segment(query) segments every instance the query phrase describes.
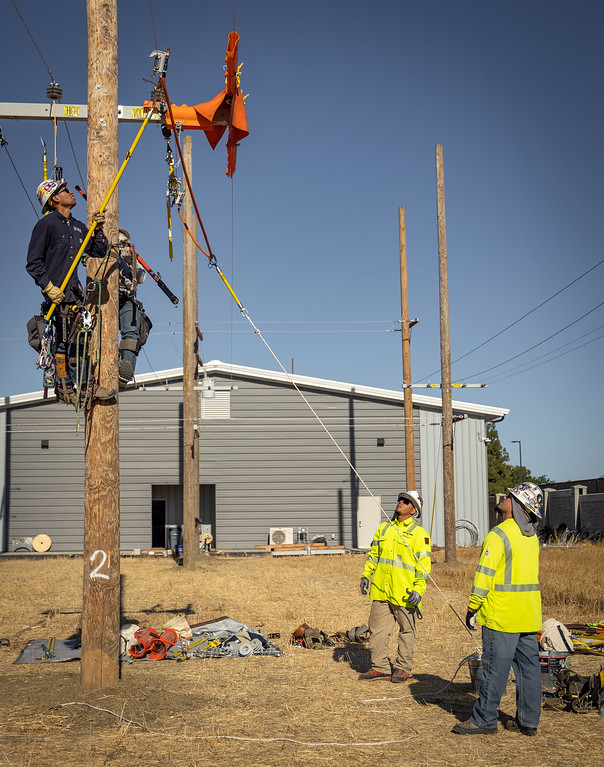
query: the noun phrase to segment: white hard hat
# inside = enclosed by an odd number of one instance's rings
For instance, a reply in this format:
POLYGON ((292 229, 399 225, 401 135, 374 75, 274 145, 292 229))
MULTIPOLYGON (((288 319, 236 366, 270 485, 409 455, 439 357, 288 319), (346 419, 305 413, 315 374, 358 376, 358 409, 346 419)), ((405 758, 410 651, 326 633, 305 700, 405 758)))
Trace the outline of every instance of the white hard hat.
POLYGON ((48 179, 39 184, 37 191, 37 198, 41 205, 43 214, 50 209, 49 200, 56 194, 67 186, 67 182, 62 179, 58 181, 56 180, 48 179))
POLYGON ((398 497, 398 501, 404 498, 408 499, 414 507, 417 514, 421 514, 422 509, 423 505, 423 499, 415 489, 410 491, 403 491, 399 493, 398 497))
POLYGON ((508 492, 524 507, 526 511, 533 514, 540 519, 542 518, 543 498, 543 494, 539 486, 532 482, 523 482, 513 488, 508 488, 508 492))

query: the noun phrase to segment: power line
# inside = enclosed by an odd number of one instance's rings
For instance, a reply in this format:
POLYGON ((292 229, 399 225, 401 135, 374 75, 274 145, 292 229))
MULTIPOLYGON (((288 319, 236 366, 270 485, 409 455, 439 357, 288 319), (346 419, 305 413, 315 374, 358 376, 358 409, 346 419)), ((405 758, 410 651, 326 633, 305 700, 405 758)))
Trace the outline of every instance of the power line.
MULTIPOLYGON (((520 372, 525 372, 536 366, 534 363, 543 358, 548 357, 556 352, 581 340, 603 328, 604 325, 600 325, 595 328, 570 341, 535 358, 529 362, 523 363, 507 372, 510 374, 517 370, 520 372), (524 371, 520 369, 524 367, 524 371)), ((496 375, 487 380, 487 383, 495 382, 502 379, 496 375)), ((580 348, 586 344, 583 344, 575 348, 580 348)), ((569 352, 575 350, 570 348, 569 352)), ((508 377, 507 373, 505 377, 508 377)))
POLYGON ((500 377, 490 382, 493 383, 527 372, 532 369, 548 363, 565 355, 582 348, 600 339, 604 338, 604 334, 603 334, 580 345, 559 354, 552 358, 548 359, 526 368, 523 370, 519 370, 500 377))
POLYGON ((17 7, 14 1, 15 0, 11 0, 12 4, 20 19, 43 63, 51 79, 54 84, 54 78, 43 56, 32 35, 17 7))
MULTIPOLYGON (((469 351, 452 361, 452 365, 463 359, 493 340, 511 328, 533 313, 566 290, 598 267, 604 263, 604 259, 602 259, 588 270, 563 287, 529 311, 495 334, 469 351)), ((440 372, 440 368, 419 379, 419 382, 434 375, 440 372)))
POLYGON ((604 303, 604 301, 587 312, 572 322, 549 336, 518 354, 498 364, 486 369, 465 377, 466 378, 474 378, 492 370, 502 366, 513 360, 518 358, 541 345, 564 331, 601 307, 604 303))
POLYGON ((29 202, 33 209, 35 214, 38 219, 40 218, 38 212, 33 203, 25 185, 19 173, 7 147, 8 143, 2 134, 2 130, 0 126, 0 146, 4 148, 16 174, 27 197, 29 202))

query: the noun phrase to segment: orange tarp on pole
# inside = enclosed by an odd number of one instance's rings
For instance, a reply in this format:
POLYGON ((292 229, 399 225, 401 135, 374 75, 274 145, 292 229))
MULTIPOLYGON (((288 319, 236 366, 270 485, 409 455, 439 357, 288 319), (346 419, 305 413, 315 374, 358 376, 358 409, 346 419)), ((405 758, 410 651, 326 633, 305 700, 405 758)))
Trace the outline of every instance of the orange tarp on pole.
MULTIPOLYGON (((238 143, 249 134, 245 111, 244 98, 239 87, 238 58, 238 49, 239 35, 235 32, 230 32, 225 59, 226 66, 225 89, 211 100, 193 106, 181 105, 183 106, 172 105, 172 118, 169 113, 165 115, 166 125, 169 129, 176 129, 173 121, 181 124, 183 130, 203 130, 212 148, 216 147, 228 126, 227 150, 228 162, 226 174, 232 178, 236 167, 236 152, 238 143)), ((149 109, 153 103, 145 101, 145 108, 149 109)))

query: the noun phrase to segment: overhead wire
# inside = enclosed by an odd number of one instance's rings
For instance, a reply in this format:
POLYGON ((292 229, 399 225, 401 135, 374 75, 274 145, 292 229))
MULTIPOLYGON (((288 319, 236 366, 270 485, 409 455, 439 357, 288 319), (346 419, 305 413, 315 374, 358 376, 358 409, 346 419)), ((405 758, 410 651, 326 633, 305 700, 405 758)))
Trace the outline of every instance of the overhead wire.
MULTIPOLYGON (((545 343, 574 325, 604 305, 604 301, 603 301, 573 321, 554 333, 516 355, 513 356, 502 362, 464 378, 475 378, 485 373, 500 367, 520 357, 545 343)), ((464 379, 458 378, 454 381, 456 382, 464 379)))
POLYGON ((32 200, 25 185, 21 176, 18 171, 16 166, 8 149, 7 150, 8 142, 3 136, 1 126, 0 128, 0 146, 5 149, 10 162, 19 180, 29 202, 33 209, 35 214, 38 219, 40 218, 38 211, 34 205, 32 200))
POLYGON ((604 338, 604 334, 603 334, 574 348, 561 353, 551 358, 525 368, 516 372, 511 372, 498 378, 490 382, 493 383, 498 382, 514 376, 519 375, 535 368, 541 366, 561 357, 571 353, 603 338, 604 338))
MULTIPOLYGON (((589 274, 604 263, 604 258, 589 269, 533 308, 492 336, 479 344, 475 347, 462 355, 451 362, 451 366, 484 346, 526 318, 558 296, 580 280, 589 274)), ((433 372, 418 379, 417 383, 436 374, 441 372, 441 367, 433 372)))
POLYGON ((11 0, 12 4, 20 19, 31 40, 43 63, 52 81, 54 82, 54 78, 51 71, 42 54, 37 44, 26 23, 13 0, 11 0))

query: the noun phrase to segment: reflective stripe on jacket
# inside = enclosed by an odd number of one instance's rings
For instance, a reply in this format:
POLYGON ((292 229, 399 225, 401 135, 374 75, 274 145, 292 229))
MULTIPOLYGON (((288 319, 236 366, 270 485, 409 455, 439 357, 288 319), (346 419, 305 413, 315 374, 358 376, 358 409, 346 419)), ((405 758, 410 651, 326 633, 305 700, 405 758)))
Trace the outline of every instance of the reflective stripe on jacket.
POLYGON ((405 590, 416 591, 421 595, 425 593, 428 575, 431 569, 431 547, 429 534, 411 518, 401 523, 392 521, 384 523, 377 529, 362 576, 368 578, 373 577, 369 597, 378 601, 387 601, 400 606, 407 606, 408 595, 405 590))
POLYGON ((508 519, 492 529, 484 538, 479 564, 476 569, 469 604, 470 609, 478 610, 476 622, 491 629, 508 633, 538 632, 542 626, 541 599, 539 583, 539 542, 536 535, 528 537, 523 535, 514 519, 508 519))

